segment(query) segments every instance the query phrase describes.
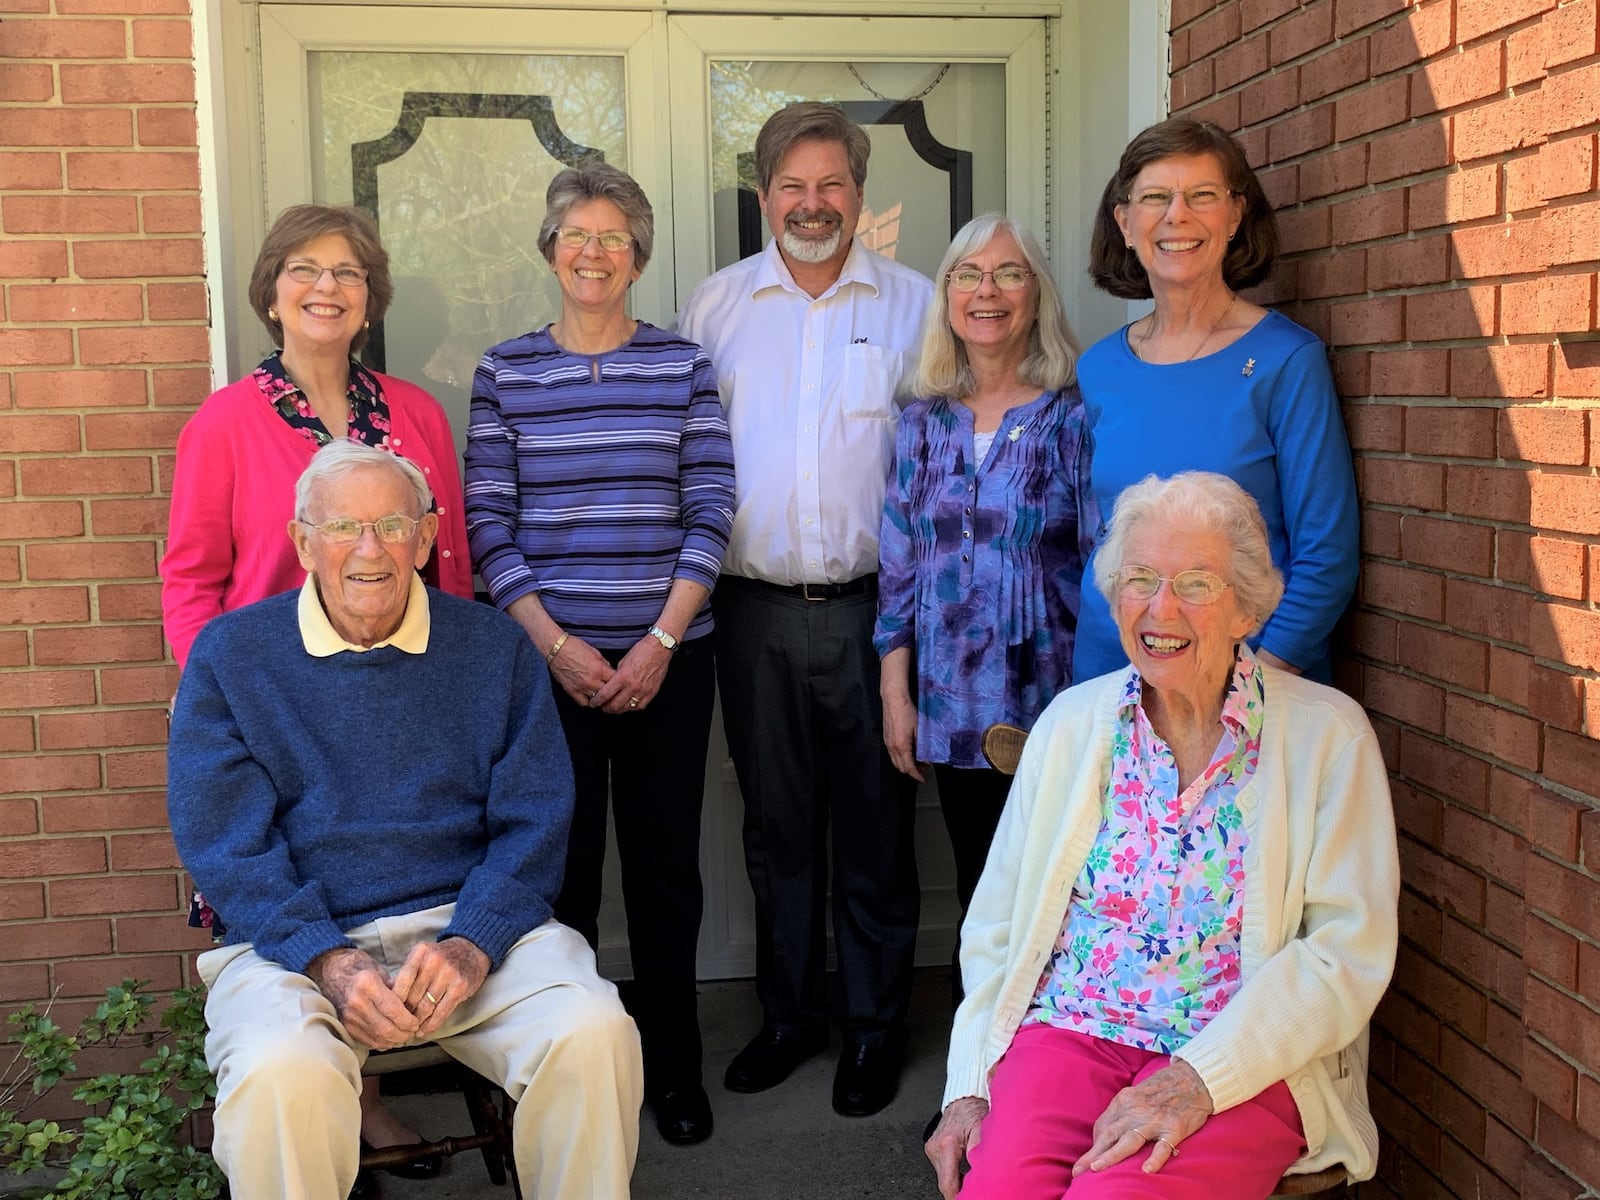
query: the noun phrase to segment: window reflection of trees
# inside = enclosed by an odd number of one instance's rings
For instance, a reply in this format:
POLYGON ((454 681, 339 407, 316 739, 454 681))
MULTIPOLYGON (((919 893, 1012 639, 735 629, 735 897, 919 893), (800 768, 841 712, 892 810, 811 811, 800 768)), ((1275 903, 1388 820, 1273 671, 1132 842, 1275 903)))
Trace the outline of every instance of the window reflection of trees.
MULTIPOLYGON (((447 116, 429 118, 412 148, 378 170, 379 220, 398 290, 386 325, 387 368, 431 388, 462 423, 472 373, 485 347, 554 319, 559 310, 559 292, 535 245, 548 182, 563 166, 540 145, 530 122, 447 116)), ((320 124, 317 196, 345 203, 352 199, 351 146, 384 137, 395 126, 404 92, 421 90, 465 94, 549 95, 561 131, 572 141, 601 150, 609 161, 626 168, 623 63, 615 57, 327 53, 314 56, 313 119, 320 124)))

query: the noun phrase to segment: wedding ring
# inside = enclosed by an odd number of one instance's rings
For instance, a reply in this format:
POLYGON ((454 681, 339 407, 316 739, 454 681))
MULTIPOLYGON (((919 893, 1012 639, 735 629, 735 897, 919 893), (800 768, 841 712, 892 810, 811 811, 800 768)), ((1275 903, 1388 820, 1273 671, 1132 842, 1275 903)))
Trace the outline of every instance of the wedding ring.
POLYGON ((1128 1132, 1137 1134, 1143 1142, 1148 1142, 1150 1139, 1148 1135, 1139 1127, 1136 1126, 1131 1128, 1128 1132))
POLYGON ((631 709, 635 709, 638 707, 639 701, 637 697, 631 697, 628 703, 628 707, 631 709))
POLYGON ((1159 1136, 1155 1139, 1158 1143, 1166 1144, 1170 1151, 1169 1158, 1176 1159, 1179 1155, 1179 1151, 1177 1145, 1165 1137, 1159 1136))
POLYGON ((430 991, 425 991, 425 997, 432 1005, 437 1006, 439 1002, 437 998, 436 999, 430 991))

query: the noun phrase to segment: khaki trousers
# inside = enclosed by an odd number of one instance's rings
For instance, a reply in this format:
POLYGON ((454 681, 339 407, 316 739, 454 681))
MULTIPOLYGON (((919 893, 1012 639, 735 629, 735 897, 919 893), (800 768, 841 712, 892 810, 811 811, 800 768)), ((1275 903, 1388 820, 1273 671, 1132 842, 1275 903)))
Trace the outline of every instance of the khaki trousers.
MULTIPOLYGON (((581 936, 552 920, 522 937, 473 998, 458 1008, 434 1039, 449 1055, 500 1086, 518 1103, 513 1135, 519 1179, 527 1200, 626 1200, 638 1143, 643 1073, 637 1032, 611 984, 598 977, 592 952, 581 936)), ((256 955, 248 945, 234 945, 203 953, 198 966, 208 988, 206 1057, 218 1080, 213 1152, 227 1176, 233 1200, 345 1200, 358 1172, 360 1071, 369 1050, 349 1039, 331 1004, 307 977, 256 955)), ((415 943, 435 939, 451 919, 453 904, 380 920, 351 929, 347 936, 394 974, 415 943)))

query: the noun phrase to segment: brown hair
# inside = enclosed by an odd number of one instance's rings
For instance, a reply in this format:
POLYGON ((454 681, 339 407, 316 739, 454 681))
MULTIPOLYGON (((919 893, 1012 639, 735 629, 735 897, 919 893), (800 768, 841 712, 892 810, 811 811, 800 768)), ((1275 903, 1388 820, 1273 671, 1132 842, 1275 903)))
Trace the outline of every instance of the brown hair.
POLYGON ((1274 212, 1238 141, 1217 125, 1177 116, 1144 129, 1129 143, 1103 193, 1093 226, 1088 271, 1096 287, 1123 299, 1146 299, 1152 296, 1148 276, 1133 249, 1128 247, 1116 219, 1116 207, 1128 202, 1132 184, 1144 167, 1172 156, 1213 155, 1221 164, 1226 185, 1245 202, 1240 224, 1221 264, 1225 284, 1234 291, 1261 283, 1270 272, 1277 256, 1278 236, 1274 212))
POLYGON ((768 190, 773 176, 787 154, 796 144, 807 141, 837 142, 844 145, 853 179, 858 189, 865 184, 871 145, 866 132, 838 106, 821 102, 805 101, 791 104, 775 112, 764 124, 757 137, 755 155, 758 188, 764 193, 768 190))
MULTIPOLYGON (((276 301, 277 282, 289 258, 311 242, 327 235, 341 235, 349 244, 358 263, 368 271, 365 317, 368 323, 381 320, 393 297, 393 285, 389 270, 389 257, 382 245, 376 223, 367 212, 353 207, 324 204, 300 204, 285 209, 273 223, 265 238, 252 271, 248 293, 251 306, 279 348, 283 343, 281 323, 268 316, 276 301)), ((352 340, 351 354, 358 352, 367 340, 367 329, 361 329, 352 340)))

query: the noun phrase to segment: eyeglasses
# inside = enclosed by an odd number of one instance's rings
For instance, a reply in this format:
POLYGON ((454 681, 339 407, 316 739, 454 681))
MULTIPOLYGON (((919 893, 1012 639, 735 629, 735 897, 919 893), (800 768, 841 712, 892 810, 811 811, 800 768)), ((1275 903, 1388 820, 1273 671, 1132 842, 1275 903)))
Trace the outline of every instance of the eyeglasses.
POLYGON ((996 287, 1001 290, 1010 291, 1021 289, 1035 273, 1024 267, 1006 266, 985 272, 975 268, 958 268, 947 273, 945 277, 952 290, 963 292, 975 291, 980 287, 985 276, 991 277, 996 287))
POLYGON ((352 265, 342 265, 335 267, 323 267, 313 262, 301 260, 287 263, 283 273, 296 282, 304 284, 317 284, 325 273, 330 273, 339 285, 347 287, 360 287, 367 283, 369 276, 368 268, 352 265))
POLYGON ((402 514, 390 514, 374 521, 364 522, 345 517, 335 518, 319 523, 313 523, 301 520, 301 524, 320 533, 331 544, 348 544, 360 540, 364 528, 372 528, 380 540, 386 543, 401 543, 411 540, 420 523, 418 519, 402 514))
POLYGON ((630 235, 615 231, 591 232, 576 226, 564 226, 557 230, 556 239, 562 246, 580 251, 587 245, 590 239, 596 239, 603 250, 614 253, 618 253, 631 247, 635 241, 630 235))
POLYGON ((1122 594, 1141 599, 1154 597, 1163 582, 1169 583, 1173 593, 1179 600, 1196 605, 1209 605, 1219 600, 1224 592, 1232 586, 1213 573, 1199 569, 1184 570, 1171 577, 1164 577, 1148 566, 1130 565, 1117 572, 1115 578, 1118 589, 1122 594))
POLYGON ((1140 208, 1153 212, 1165 212, 1170 206, 1174 197, 1181 194, 1187 207, 1193 210, 1202 211, 1214 208, 1226 198, 1239 194, 1236 190, 1209 185, 1204 185, 1191 188, 1174 190, 1159 188, 1144 189, 1129 196, 1127 201, 1140 208))

